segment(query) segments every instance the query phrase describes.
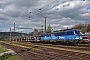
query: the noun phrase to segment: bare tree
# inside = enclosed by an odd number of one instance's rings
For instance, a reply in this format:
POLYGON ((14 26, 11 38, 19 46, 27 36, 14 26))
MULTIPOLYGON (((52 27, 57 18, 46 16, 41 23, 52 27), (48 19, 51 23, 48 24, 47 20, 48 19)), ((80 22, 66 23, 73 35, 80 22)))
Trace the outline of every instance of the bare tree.
POLYGON ((50 25, 49 23, 49 25, 46 32, 49 33, 51 33, 52 29, 52 27, 50 25))
POLYGON ((38 30, 36 29, 34 29, 34 35, 33 33, 34 36, 38 35, 38 30))
POLYGON ((87 32, 90 32, 90 24, 88 24, 87 27, 87 32))
POLYGON ((80 25, 76 25, 72 28, 75 29, 81 30, 82 33, 86 33, 87 32, 87 28, 86 24, 78 24, 80 25))

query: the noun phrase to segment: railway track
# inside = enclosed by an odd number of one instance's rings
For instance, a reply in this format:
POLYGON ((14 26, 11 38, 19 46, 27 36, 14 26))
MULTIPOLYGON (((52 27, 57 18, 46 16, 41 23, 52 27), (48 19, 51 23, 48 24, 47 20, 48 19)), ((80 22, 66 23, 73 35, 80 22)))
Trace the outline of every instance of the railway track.
POLYGON ((29 43, 25 42, 21 43, 22 42, 18 43, 15 44, 18 44, 26 46, 35 46, 33 45, 42 46, 47 46, 60 48, 70 49, 75 50, 88 51, 90 52, 90 44, 82 44, 78 46, 72 46, 60 45, 48 44, 37 43, 33 43, 27 42, 29 43))
POLYGON ((23 45, 21 46, 33 47, 31 48, 24 48, 19 46, 15 46, 3 43, 0 43, 5 46, 6 46, 6 47, 11 49, 15 51, 18 55, 19 56, 23 59, 21 60, 90 60, 90 54, 83 53, 70 51, 65 50, 61 50, 54 48, 46 47, 44 46, 43 48, 43 45, 41 46, 33 44, 31 45, 32 44, 28 44, 22 43, 24 44, 20 43, 16 43, 19 44, 23 45), (34 49, 33 50, 33 48, 34 48, 34 49), (37 50, 38 49, 40 50, 37 50))

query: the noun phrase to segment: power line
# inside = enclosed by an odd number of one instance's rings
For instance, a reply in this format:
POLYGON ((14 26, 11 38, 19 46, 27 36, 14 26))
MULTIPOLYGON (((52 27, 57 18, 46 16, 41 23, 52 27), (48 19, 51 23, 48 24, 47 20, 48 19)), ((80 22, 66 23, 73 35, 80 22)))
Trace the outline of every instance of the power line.
POLYGON ((26 28, 22 27, 15 27, 18 29, 34 29, 32 28, 28 28, 24 27, 26 28))
MULTIPOLYGON (((90 3, 89 3, 85 5, 81 4, 84 5, 80 7, 70 11, 66 13, 64 13, 64 16, 72 13, 73 12, 74 12, 86 6, 90 5, 90 3)), ((58 17, 54 18, 55 19, 58 17)), ((70 2, 69 0, 68 2, 70 2)))
MULTIPOLYGON (((50 6, 56 3, 62 4, 66 2, 70 2, 70 1, 78 1, 78 0, 65 0, 63 1, 63 0, 55 0, 50 3, 38 9, 38 13, 36 13, 36 15, 41 14, 42 12, 45 12, 47 10, 52 8, 50 8, 50 6)), ((65 15, 67 15, 70 14, 71 12, 73 12, 88 5, 81 6, 80 8, 77 8, 69 12, 65 13, 65 15)), ((83 1, 83 0, 80 0, 80 1, 83 1)), ((32 12, 30 12, 30 15, 32 12)), ((28 17, 31 18, 31 16, 28 17)), ((88 4, 89 5, 89 4, 88 4)))

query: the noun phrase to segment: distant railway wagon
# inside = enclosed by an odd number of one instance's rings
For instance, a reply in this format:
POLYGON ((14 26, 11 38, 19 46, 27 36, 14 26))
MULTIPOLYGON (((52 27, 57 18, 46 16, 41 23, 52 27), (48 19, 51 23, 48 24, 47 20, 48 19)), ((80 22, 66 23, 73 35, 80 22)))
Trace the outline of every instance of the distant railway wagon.
POLYGON ((41 35, 40 37, 40 41, 45 42, 51 42, 62 43, 60 42, 65 43, 69 43, 76 44, 76 45, 80 44, 80 43, 82 40, 82 36, 79 30, 71 29, 73 30, 68 30, 61 32, 59 32, 55 33, 57 32, 53 33, 46 33, 41 35))
POLYGON ((83 42, 86 43, 90 43, 90 35, 87 35, 83 36, 83 42))
POLYGON ((25 37, 21 37, 21 41, 28 42, 35 42, 39 41, 39 37, 37 36, 23 36, 25 37))

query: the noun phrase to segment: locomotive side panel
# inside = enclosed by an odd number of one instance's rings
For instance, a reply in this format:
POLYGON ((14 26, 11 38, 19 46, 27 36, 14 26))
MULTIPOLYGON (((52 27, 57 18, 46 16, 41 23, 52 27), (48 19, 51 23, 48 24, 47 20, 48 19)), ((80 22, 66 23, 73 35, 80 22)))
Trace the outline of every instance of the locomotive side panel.
POLYGON ((41 41, 49 41, 60 42, 60 41, 69 43, 70 42, 76 43, 76 44, 80 42, 82 39, 82 35, 81 37, 80 31, 76 30, 68 30, 63 32, 53 33, 43 34, 41 37, 41 41))

